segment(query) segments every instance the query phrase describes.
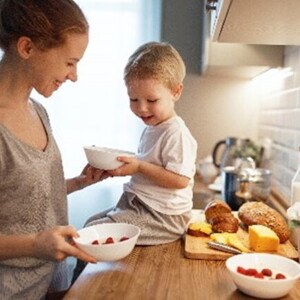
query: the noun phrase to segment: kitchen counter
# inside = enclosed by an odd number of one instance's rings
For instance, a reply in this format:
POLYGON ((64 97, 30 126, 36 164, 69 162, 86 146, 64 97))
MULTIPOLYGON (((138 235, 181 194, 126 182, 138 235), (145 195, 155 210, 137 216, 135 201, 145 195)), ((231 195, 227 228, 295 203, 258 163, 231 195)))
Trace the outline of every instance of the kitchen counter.
MULTIPOLYGON (((97 264, 88 264, 83 272, 65 296, 63 300, 94 300, 92 299, 135 300, 139 299, 148 300, 191 300, 195 299, 207 300, 224 299, 231 300, 247 300, 254 299, 238 291, 227 270, 224 261, 202 260, 189 259, 184 257, 184 249, 182 239, 165 245, 151 246, 136 246, 132 253, 122 260, 114 262, 101 262, 97 264)), ((281 299, 288 300, 292 300, 300 299, 300 279, 297 284, 287 296, 281 299)))
MULTIPOLYGON (((199 299, 203 300, 226 299, 228 300, 243 299, 247 300, 254 299, 239 292, 231 279, 223 261, 189 259, 184 257, 184 244, 183 240, 179 240, 169 244, 154 246, 136 246, 132 253, 127 257, 122 260, 114 262, 101 262, 97 264, 88 264, 83 272, 68 292, 64 298, 66 300, 96 299, 131 300, 141 299, 146 300, 166 300, 170 299, 187 300, 199 299)), ((207 202, 220 197, 220 193, 216 193, 208 189, 207 184, 205 184, 196 176, 194 191, 194 208, 203 208, 207 202)), ((300 279, 297 284, 291 292, 285 297, 280 299, 300 299, 300 279)), ((272 194, 270 200, 277 208, 283 212, 286 210, 281 201, 276 194, 272 194)))

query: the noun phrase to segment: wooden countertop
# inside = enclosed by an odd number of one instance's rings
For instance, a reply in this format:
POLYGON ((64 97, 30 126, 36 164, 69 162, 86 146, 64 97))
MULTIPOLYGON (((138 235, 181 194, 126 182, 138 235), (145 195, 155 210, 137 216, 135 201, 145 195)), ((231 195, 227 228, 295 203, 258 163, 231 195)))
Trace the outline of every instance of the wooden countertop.
MULTIPOLYGON (((185 258, 183 252, 183 241, 179 240, 169 244, 154 246, 136 246, 132 253, 122 260, 114 262, 101 262, 97 264, 88 264, 83 272, 65 296, 64 300, 94 300, 92 299, 135 300, 139 299, 146 300, 191 300, 196 299, 206 300, 222 299, 233 300, 237 299, 246 300, 254 299, 239 292, 232 280, 225 266, 225 261, 201 260, 196 260, 185 258)), ((300 279, 297 284, 287 296, 280 299, 291 300, 300 299, 300 279)))
MULTIPOLYGON (((64 300, 81 300, 108 299, 117 300, 121 299, 128 300, 134 300, 138 299, 147 300, 174 300, 194 300, 192 299, 211 300, 217 299, 233 300, 237 299, 246 300, 254 299, 239 292, 231 279, 223 261, 189 259, 184 257, 184 244, 182 240, 177 241, 169 244, 154 246, 136 246, 132 253, 127 257, 122 260, 114 262, 101 262, 97 264, 88 264, 83 272, 65 296, 64 300)), ((214 198, 219 195, 212 193, 197 177, 195 184, 194 193, 201 196, 208 195, 214 198)), ((291 300, 300 299, 300 279, 297 284, 291 292, 285 297, 280 299, 291 300)), ((281 201, 278 201, 278 196, 272 197, 271 201, 277 204, 276 207, 284 213, 285 208, 281 201)))

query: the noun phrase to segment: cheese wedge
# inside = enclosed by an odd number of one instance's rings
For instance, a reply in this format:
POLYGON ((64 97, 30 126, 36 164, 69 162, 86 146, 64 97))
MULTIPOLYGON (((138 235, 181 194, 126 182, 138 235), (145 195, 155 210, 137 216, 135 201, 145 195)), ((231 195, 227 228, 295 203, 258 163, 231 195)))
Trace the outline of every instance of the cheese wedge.
POLYGON ((214 233, 210 235, 210 238, 214 241, 219 243, 226 244, 227 246, 228 242, 228 236, 236 236, 236 233, 214 233))
POLYGON ((243 252, 250 252, 250 251, 242 242, 239 238, 236 233, 214 233, 210 235, 211 239, 216 242, 231 246, 243 252))
POLYGON ((237 235, 233 236, 228 236, 227 243, 228 245, 236 248, 243 252, 250 252, 250 250, 246 247, 245 246, 242 242, 238 237, 237 235))
POLYGON ((257 252, 272 251, 277 251, 280 243, 279 238, 275 232, 269 228, 265 226, 261 225, 251 225, 248 232, 249 234, 249 248, 257 252))

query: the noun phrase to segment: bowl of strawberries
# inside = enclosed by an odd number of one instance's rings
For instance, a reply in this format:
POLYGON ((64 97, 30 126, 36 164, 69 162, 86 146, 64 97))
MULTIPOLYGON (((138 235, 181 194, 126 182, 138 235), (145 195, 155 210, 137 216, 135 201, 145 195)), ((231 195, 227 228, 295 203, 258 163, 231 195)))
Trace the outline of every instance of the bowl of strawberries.
POLYGON ((273 299, 282 297, 288 294, 300 277, 300 267, 299 263, 289 258, 275 254, 261 253, 249 253, 245 254, 238 254, 227 259, 225 263, 227 268, 230 273, 233 280, 238 289, 244 293, 253 297, 264 299, 273 299))
POLYGON ((74 241, 78 248, 79 248, 95 258, 99 261, 114 261, 119 260, 125 257, 131 253, 135 246, 141 231, 140 228, 134 225, 125 223, 105 223, 91 226, 78 230, 79 237, 74 239, 74 241))

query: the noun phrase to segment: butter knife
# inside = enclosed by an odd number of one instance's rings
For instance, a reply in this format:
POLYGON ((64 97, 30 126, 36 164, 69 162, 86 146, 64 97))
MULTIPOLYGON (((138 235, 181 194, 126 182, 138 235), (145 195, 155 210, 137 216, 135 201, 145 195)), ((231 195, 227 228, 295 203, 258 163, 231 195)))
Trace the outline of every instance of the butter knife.
POLYGON ((240 254, 243 253, 239 250, 233 247, 229 246, 225 244, 220 243, 212 241, 209 241, 207 244, 212 248, 226 252, 234 254, 240 254))

